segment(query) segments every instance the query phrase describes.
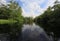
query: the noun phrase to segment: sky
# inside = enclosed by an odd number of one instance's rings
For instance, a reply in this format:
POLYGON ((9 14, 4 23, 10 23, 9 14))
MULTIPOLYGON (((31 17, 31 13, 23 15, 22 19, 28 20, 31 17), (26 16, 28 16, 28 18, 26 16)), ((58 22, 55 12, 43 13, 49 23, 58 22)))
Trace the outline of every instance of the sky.
MULTIPOLYGON (((22 14, 25 18, 26 16, 29 17, 35 17, 42 14, 49 6, 53 6, 55 1, 57 0, 15 0, 18 2, 22 9, 22 14)), ((1 0, 0 3, 6 4, 7 3, 6 0, 1 0)))
POLYGON ((20 1, 22 5, 23 14, 22 12, 23 16, 29 16, 27 17, 32 16, 30 17, 35 17, 42 14, 49 6, 53 6, 55 1, 56 0, 20 0, 20 1))

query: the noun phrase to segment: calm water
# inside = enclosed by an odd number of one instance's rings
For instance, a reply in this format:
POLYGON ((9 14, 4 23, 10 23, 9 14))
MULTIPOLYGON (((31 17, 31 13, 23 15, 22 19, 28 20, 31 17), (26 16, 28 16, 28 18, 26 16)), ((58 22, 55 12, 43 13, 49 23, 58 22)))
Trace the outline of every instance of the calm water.
POLYGON ((25 24, 23 25, 22 30, 22 35, 23 36, 19 37, 19 41, 53 41, 53 39, 50 35, 50 39, 48 36, 44 30, 44 29, 33 23, 33 25, 25 24))

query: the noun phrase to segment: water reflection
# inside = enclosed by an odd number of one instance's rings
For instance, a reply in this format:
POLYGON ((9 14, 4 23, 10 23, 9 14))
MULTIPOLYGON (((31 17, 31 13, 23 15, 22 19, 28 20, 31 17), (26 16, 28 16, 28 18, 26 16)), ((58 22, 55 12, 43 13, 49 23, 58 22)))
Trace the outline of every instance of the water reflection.
MULTIPOLYGON (((35 24, 31 25, 27 24, 24 24, 22 28, 22 41, 50 41, 49 37, 47 35, 43 29, 37 25, 35 24)), ((51 39, 51 41, 52 41, 52 40, 51 39)))

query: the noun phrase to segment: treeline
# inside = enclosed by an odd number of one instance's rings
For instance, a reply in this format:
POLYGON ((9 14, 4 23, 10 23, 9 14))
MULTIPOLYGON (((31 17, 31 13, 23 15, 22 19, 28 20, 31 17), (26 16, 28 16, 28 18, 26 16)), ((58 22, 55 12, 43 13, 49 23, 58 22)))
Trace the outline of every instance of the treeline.
POLYGON ((21 29, 24 19, 22 15, 22 9, 21 8, 18 4, 18 3, 14 1, 10 1, 9 3, 11 3, 6 5, 2 4, 0 6, 0 34, 9 34, 10 37, 10 41, 16 41, 16 40, 18 36, 20 32, 21 34, 21 29))
POLYGON ((24 17, 24 24, 33 24, 33 20, 34 22, 33 18, 34 17, 24 17))
POLYGON ((59 38, 60 36, 60 2, 58 1, 57 0, 54 4, 54 6, 52 7, 47 8, 47 9, 43 14, 39 16, 34 19, 35 23, 39 24, 40 26, 44 28, 44 30, 48 33, 46 34, 51 35, 53 32, 54 37, 55 37, 55 41, 57 41, 56 37, 57 38, 59 38), (52 32, 52 33, 51 34, 51 32, 52 32))
POLYGON ((26 24, 32 24, 33 22, 33 18, 31 17, 23 17, 22 14, 22 10, 18 3, 16 1, 12 0, 8 2, 10 3, 6 5, 2 4, 0 6, 0 34, 9 34, 10 38, 10 41, 16 41, 16 38, 17 40, 20 34, 21 36, 21 34, 22 28, 21 30, 23 23, 26 24))

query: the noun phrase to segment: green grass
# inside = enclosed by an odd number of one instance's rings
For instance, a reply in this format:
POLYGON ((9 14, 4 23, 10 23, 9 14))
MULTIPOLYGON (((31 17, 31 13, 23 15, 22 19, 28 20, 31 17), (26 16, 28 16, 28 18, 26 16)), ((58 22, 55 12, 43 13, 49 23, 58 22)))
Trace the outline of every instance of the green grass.
POLYGON ((12 20, 10 20, 0 19, 0 24, 11 24, 16 22, 18 21, 12 20))

